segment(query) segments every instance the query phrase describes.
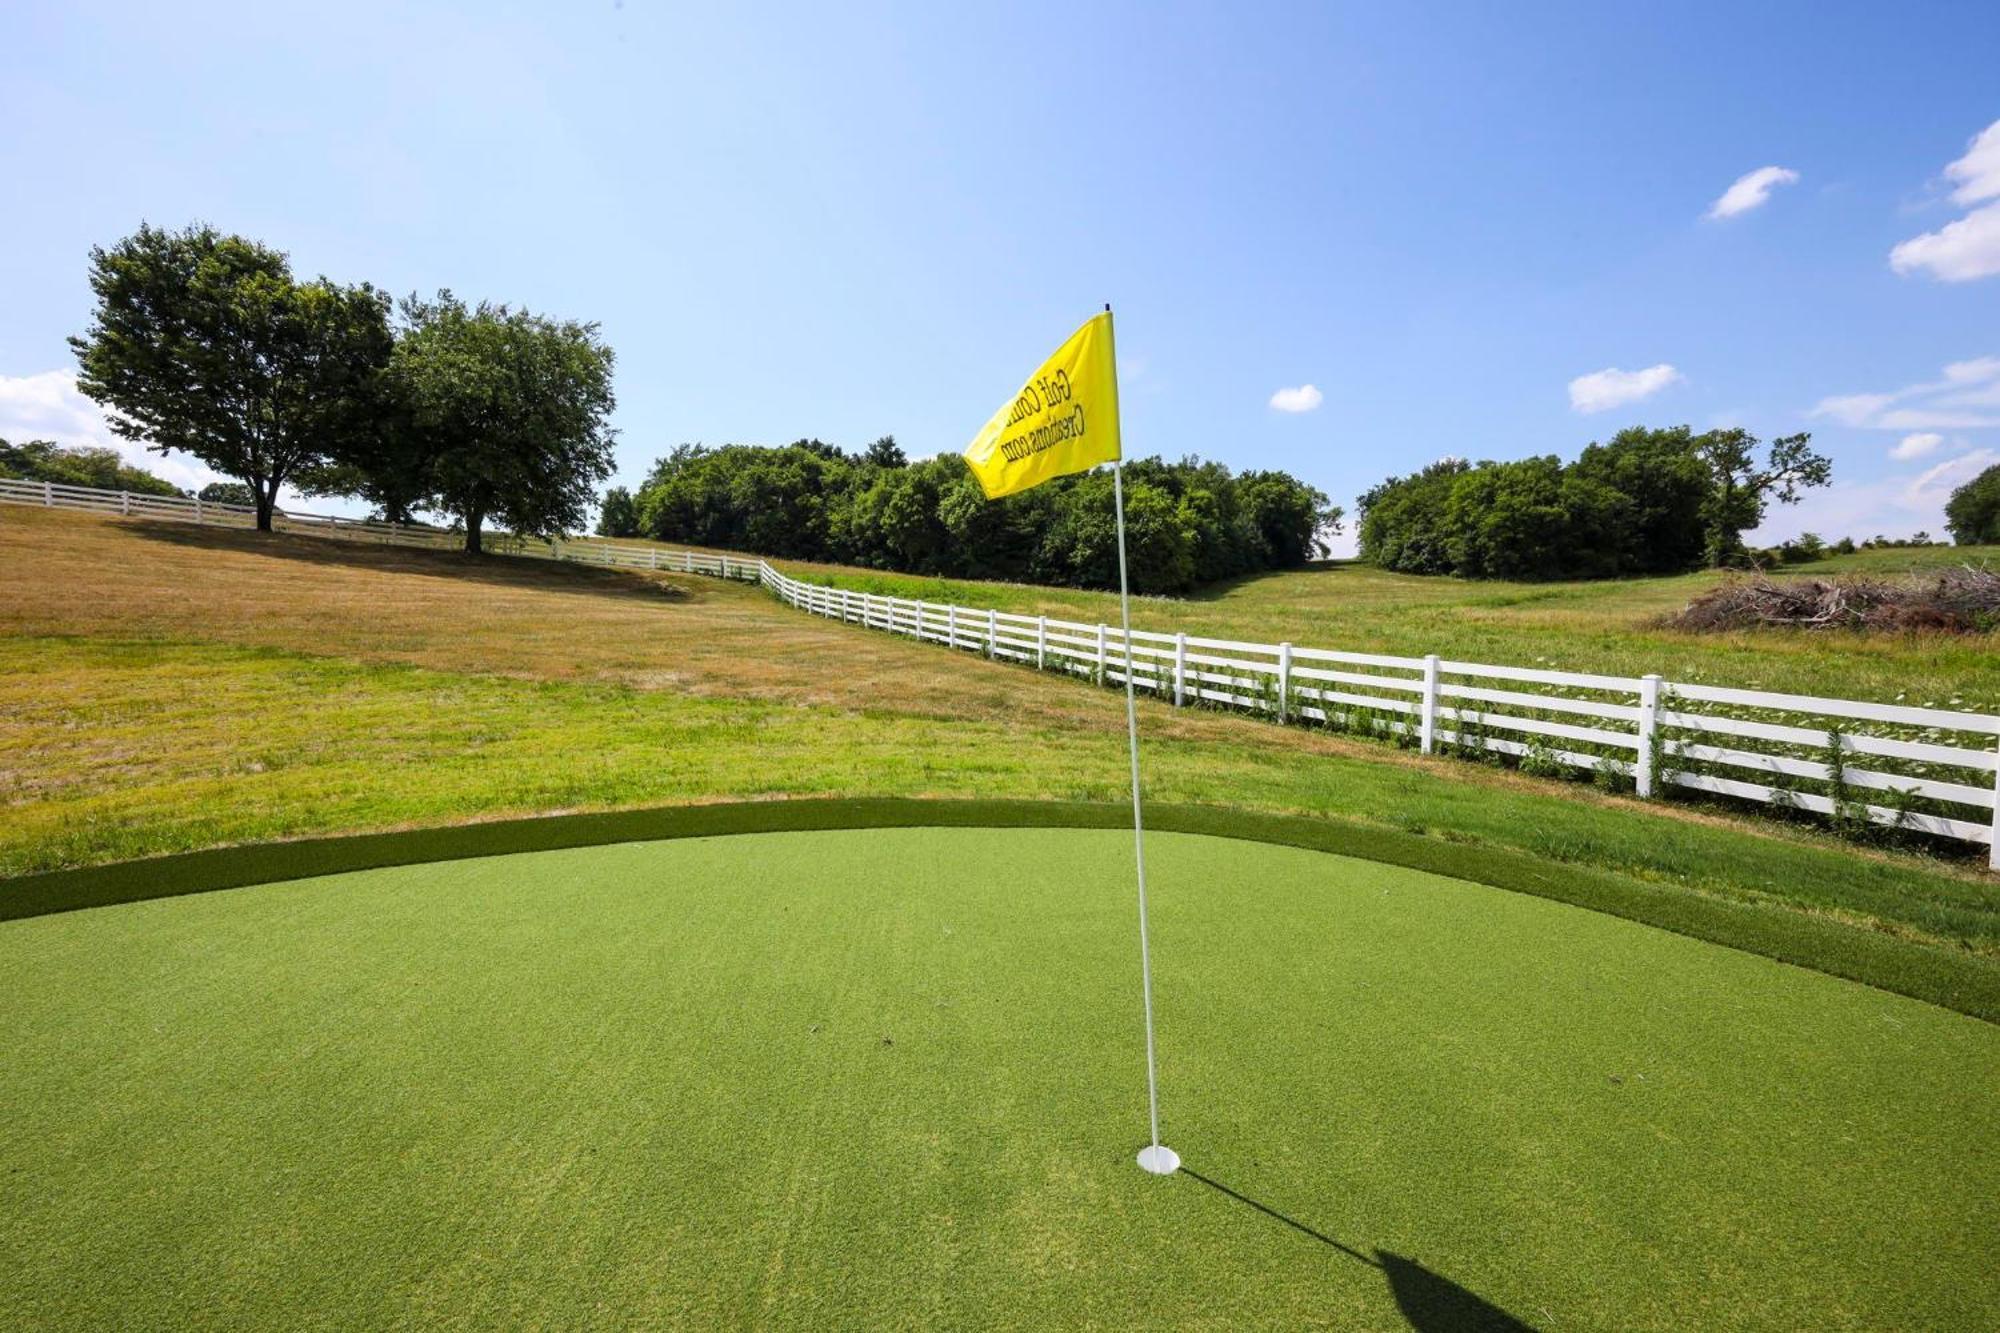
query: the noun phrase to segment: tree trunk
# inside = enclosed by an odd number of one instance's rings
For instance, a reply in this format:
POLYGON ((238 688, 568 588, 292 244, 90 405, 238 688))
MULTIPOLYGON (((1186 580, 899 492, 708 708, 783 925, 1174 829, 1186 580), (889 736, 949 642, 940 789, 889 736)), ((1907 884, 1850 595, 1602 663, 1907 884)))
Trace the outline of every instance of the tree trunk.
POLYGON ((256 529, 261 532, 269 532, 273 530, 273 514, 275 509, 276 483, 272 482, 268 487, 252 477, 250 484, 256 507, 256 529))
POLYGON ((476 555, 482 553, 482 533, 483 511, 473 510, 466 515, 466 536, 465 549, 466 553, 476 555))

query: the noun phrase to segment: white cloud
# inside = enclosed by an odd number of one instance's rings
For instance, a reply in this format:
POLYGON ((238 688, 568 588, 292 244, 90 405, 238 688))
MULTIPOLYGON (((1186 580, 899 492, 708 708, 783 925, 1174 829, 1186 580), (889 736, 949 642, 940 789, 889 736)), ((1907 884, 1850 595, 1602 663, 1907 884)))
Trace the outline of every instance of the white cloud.
POLYGON ((1893 475, 1873 482, 1835 481, 1831 486, 1804 492, 1798 505, 1770 505, 1761 526, 1744 537, 1753 545, 1773 545, 1811 530, 1830 540, 1846 535, 1861 539, 1879 534, 1903 538, 1922 530, 1940 538, 1945 532, 1944 506, 1954 489, 2000 459, 2000 451, 1978 448, 1916 474, 1893 475))
MULTIPOLYGON (((1969 281, 2000 274, 2000 203, 1987 203, 1939 229, 1901 242, 1890 251, 1890 266, 1899 274, 1922 270, 1941 281, 1969 281)), ((1965 207, 2000 198, 2000 121, 1995 121, 1974 138, 1965 154, 1945 167, 1944 176, 1955 184, 1950 199, 1965 207)))
POLYGON ((1890 450, 1890 458, 1897 461, 1908 461, 1933 453, 1943 442, 1943 436, 1933 432, 1908 434, 1890 450))
POLYGON ((1744 534, 1746 542, 1754 546, 1775 545, 1811 531, 1830 541, 1846 535, 1861 540, 1879 533, 1892 536, 1909 536, 1923 524, 1901 513, 1876 485, 1836 480, 1830 486, 1805 491, 1796 505, 1770 504, 1759 527, 1744 534))
POLYGON ((1906 484, 1898 500, 1904 507, 1913 510, 1936 511, 1940 514, 1952 491, 2000 460, 2000 452, 1983 447, 1933 466, 1906 484))
POLYGON ((77 390, 74 375, 65 370, 53 370, 25 376, 0 376, 0 437, 18 444, 31 439, 45 439, 70 448, 97 447, 113 449, 129 464, 149 471, 179 486, 197 488, 219 478, 187 455, 163 456, 114 434, 100 406, 77 390))
POLYGON ((1920 407, 1895 409, 1884 413, 1866 424, 1881 429, 1913 431, 1979 429, 2000 426, 2000 415, 1954 410, 1925 409, 1920 407))
POLYGON ((1645 398, 1684 378, 1671 364, 1662 363, 1642 370, 1632 371, 1610 368, 1572 379, 1567 386, 1572 410, 1587 414, 1610 409, 1645 398))
POLYGON ((1989 356, 1948 364, 1944 369, 1944 380, 1952 384, 1984 383, 1991 381, 2000 381, 2000 356, 1989 356))
POLYGON ((2000 357, 1986 356, 1949 364, 1939 379, 1912 384, 1890 392, 1845 394, 1822 398, 1810 415, 1828 418, 1847 426, 1918 433, 2000 427, 2000 357))
POLYGON ((1296 414, 1310 412, 1320 407, 1323 401, 1323 393, 1310 383, 1295 387, 1282 388, 1273 393, 1269 400, 1269 406, 1278 411, 1296 414))
POLYGON ((1832 417, 1843 424, 1854 426, 1868 426, 1874 417, 1895 400, 1896 394, 1852 394, 1824 398, 1812 410, 1812 415, 1832 417))
POLYGON ((1896 245, 1890 253, 1890 265, 1900 275, 1916 270, 1927 270, 1933 278, 1950 282, 1968 281, 2000 274, 2000 203, 1981 208, 1935 232, 1926 233, 1896 245))
POLYGON ((1958 203, 1968 205, 1989 199, 2000 198, 2000 120, 1996 120, 1973 139, 1966 153, 1944 169, 1946 177, 1958 183, 1951 198, 1958 203))
POLYGON ((1712 221, 1736 216, 1759 207, 1767 202, 1773 189, 1778 186, 1796 183, 1800 178, 1798 171, 1778 166, 1764 166, 1742 175, 1711 205, 1705 216, 1712 221))

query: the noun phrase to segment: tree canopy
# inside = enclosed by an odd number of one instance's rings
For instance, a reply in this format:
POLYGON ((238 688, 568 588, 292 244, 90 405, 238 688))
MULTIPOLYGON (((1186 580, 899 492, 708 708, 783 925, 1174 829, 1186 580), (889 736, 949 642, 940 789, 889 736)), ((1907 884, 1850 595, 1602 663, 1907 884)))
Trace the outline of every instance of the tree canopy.
POLYGON ((613 487, 606 492, 600 507, 600 514, 596 532, 600 536, 618 538, 636 537, 640 535, 638 510, 630 491, 624 487, 613 487))
POLYGON ((2000 464, 1984 470, 1970 481, 1954 490, 1946 506, 1947 525, 1956 543, 1962 545, 2000 544, 2000 464))
POLYGON ((240 482, 223 481, 210 483, 199 490, 197 498, 205 502, 248 507, 255 505, 255 496, 248 486, 240 482))
MULTIPOLYGON (((1116 586, 1115 521, 1111 477, 1101 472, 1068 477, 998 501, 987 501, 963 459, 954 453, 910 463, 889 436, 855 456, 813 439, 782 447, 682 445, 660 460, 634 498, 640 532, 652 538, 922 574, 1108 588, 1116 586)), ((1126 464, 1128 548, 1133 588, 1147 592, 1176 592, 1212 580, 1301 564, 1323 553, 1322 536, 1337 529, 1340 514, 1324 494, 1279 471, 1240 473, 1213 462, 1143 459, 1126 464)))
POLYGON ((145 224, 111 248, 92 247, 89 280, 97 304, 87 333, 69 340, 80 363, 79 389, 113 410, 112 430, 162 451, 181 450, 251 487, 260 528, 268 529, 279 488, 298 474, 339 454, 354 433, 367 427, 370 383, 388 362, 391 339, 386 296, 366 284, 346 287, 322 278, 304 284, 294 280, 285 254, 202 224, 174 232, 145 224))
POLYGON ((1809 449, 1810 435, 1804 432, 1771 440, 1763 466, 1756 463, 1757 438, 1741 428, 1725 428, 1692 438, 1694 453, 1709 469, 1710 486, 1703 512, 1705 558, 1712 567, 1742 562, 1744 554, 1741 532, 1758 526, 1771 499, 1786 504, 1797 503, 1801 489, 1826 485, 1831 478, 1831 462, 1809 449))
POLYGON ((1760 521, 1768 502, 1794 503, 1805 487, 1826 484, 1831 464, 1808 449, 1808 435, 1773 440, 1761 465, 1756 460, 1757 439, 1738 429, 1698 434, 1680 426, 1664 429, 1630 428, 1588 448, 1568 466, 1553 455, 1504 462, 1446 459, 1408 476, 1390 478, 1360 497, 1359 539, 1362 558, 1400 572, 1530 580, 1670 573, 1709 563, 1736 563, 1746 558, 1740 534, 1760 521))
POLYGON ((467 551, 480 551, 484 524, 495 521, 521 534, 554 535, 582 528, 595 498, 593 486, 613 472, 612 351, 599 340, 597 325, 553 319, 489 302, 470 307, 446 290, 429 302, 412 297, 403 304, 404 328, 397 338, 389 372, 428 464, 426 485, 435 507, 456 517, 464 527, 467 551))

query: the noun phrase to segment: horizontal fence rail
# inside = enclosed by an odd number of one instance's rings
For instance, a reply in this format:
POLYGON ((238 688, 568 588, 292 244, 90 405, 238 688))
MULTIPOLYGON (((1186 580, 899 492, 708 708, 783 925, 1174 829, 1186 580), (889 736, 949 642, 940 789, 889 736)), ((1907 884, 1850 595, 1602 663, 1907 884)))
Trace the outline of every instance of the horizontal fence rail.
MULTIPOLYGON (((496 532, 486 544, 496 554, 759 582, 786 604, 817 616, 1119 688, 1125 681, 1174 705, 1243 710, 1287 723, 1376 736, 1430 754, 1510 757, 1531 773, 1577 771, 1650 799, 1673 787, 1986 845, 1993 868, 2000 869, 2000 716, 1675 682, 1657 676, 1625 677, 1238 641, 1120 628, 848 590, 789 577, 760 559, 590 538, 546 540, 496 532)), ((0 480, 0 501, 246 529, 256 522, 250 507, 47 483, 0 480)), ((456 548, 464 535, 449 529, 283 512, 273 518, 278 530, 418 547, 456 548)))

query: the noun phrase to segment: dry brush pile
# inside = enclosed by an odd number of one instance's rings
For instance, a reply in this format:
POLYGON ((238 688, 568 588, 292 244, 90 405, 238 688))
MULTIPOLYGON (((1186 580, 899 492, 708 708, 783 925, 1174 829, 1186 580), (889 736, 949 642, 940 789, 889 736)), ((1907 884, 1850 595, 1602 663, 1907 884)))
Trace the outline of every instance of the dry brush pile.
POLYGON ((1787 626, 1805 629, 1920 630, 1974 633, 2000 628, 2000 574, 1986 567, 1962 567, 1891 578, 1854 575, 1825 578, 1797 576, 1776 579, 1760 575, 1731 580, 1697 597, 1681 611, 1660 621, 1665 627, 1700 632, 1714 632, 1770 626, 1787 626))

